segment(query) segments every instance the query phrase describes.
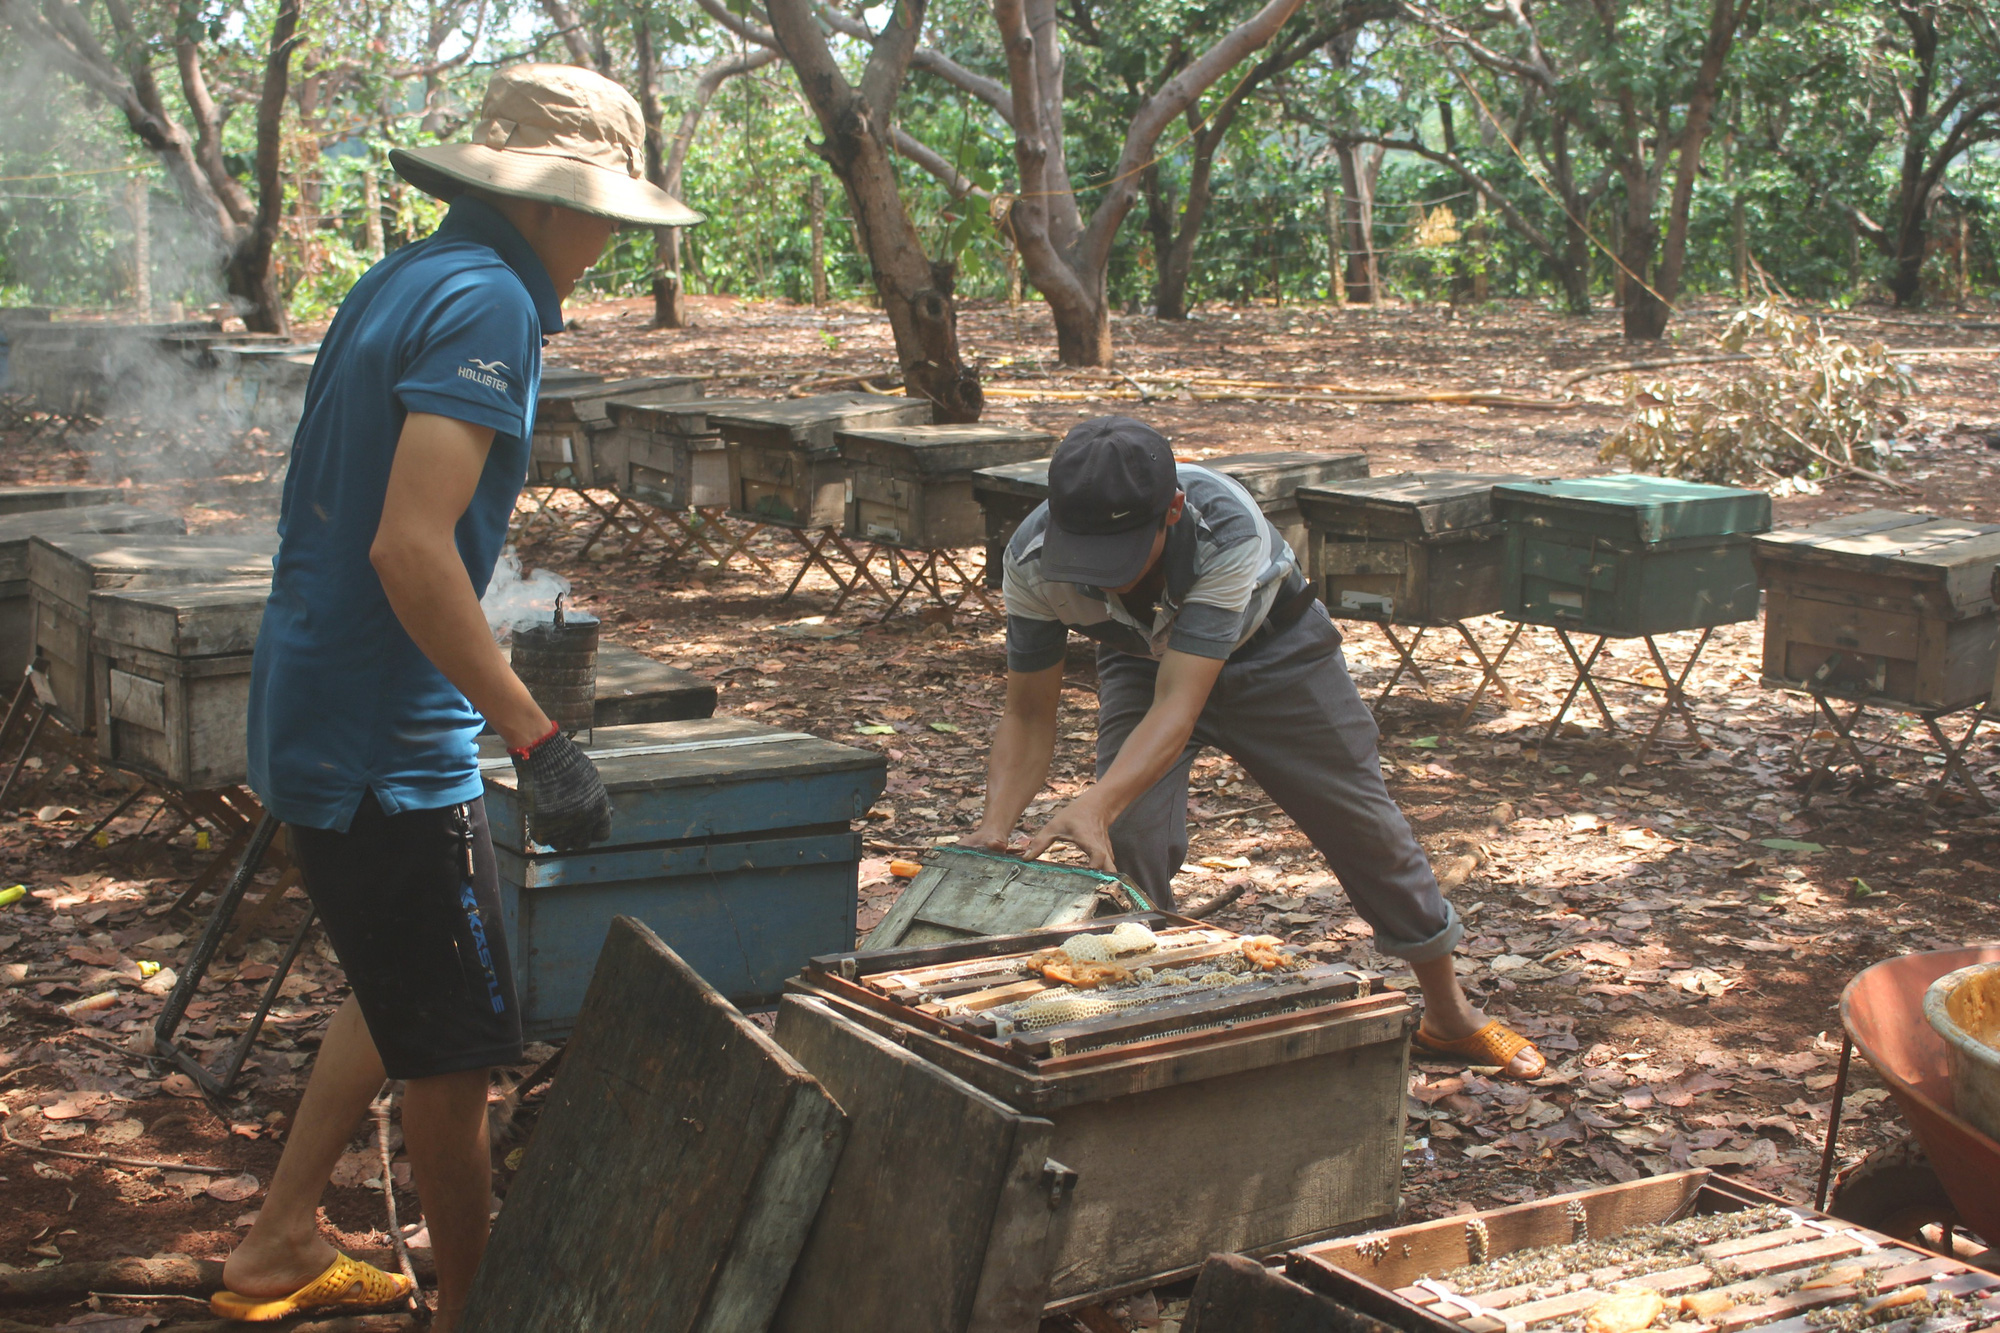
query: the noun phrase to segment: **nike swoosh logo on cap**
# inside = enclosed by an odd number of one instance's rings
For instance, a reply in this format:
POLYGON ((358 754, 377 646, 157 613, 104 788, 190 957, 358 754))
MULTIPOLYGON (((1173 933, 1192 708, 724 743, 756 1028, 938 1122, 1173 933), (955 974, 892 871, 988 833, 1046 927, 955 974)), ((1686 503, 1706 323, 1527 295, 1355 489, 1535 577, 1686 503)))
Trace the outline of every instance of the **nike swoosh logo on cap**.
POLYGON ((1114 521, 1120 520, 1130 515, 1133 511, 1128 510, 1126 511, 1117 511, 1110 514, 1109 518, 1114 521))

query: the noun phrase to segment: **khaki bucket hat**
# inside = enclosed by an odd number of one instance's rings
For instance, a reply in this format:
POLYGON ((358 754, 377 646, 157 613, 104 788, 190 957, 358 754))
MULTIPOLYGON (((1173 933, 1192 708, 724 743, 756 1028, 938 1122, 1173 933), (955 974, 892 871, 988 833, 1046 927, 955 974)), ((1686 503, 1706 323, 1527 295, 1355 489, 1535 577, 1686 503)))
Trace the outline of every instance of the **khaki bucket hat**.
POLYGON ((389 160, 400 176, 427 193, 450 200, 469 185, 507 196, 551 203, 627 223, 657 226, 688 226, 704 221, 701 215, 643 178, 644 130, 638 102, 616 83, 591 71, 567 65, 521 63, 493 74, 469 143, 393 149, 389 160))

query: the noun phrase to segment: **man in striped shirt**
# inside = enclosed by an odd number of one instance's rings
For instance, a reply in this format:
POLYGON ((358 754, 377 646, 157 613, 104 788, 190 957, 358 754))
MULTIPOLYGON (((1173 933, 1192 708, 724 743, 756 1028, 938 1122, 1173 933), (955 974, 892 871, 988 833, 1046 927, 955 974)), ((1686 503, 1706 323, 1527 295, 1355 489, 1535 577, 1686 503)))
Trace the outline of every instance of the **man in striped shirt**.
POLYGON ((1050 462, 1050 500, 1022 522, 1005 553, 1008 677, 1005 712, 994 737, 983 820, 963 842, 995 851, 1010 850, 1021 815, 1045 783, 1055 741, 1068 634, 1073 628, 1098 641, 1099 715, 1096 783, 1058 810, 1027 839, 1023 855, 1036 858, 1057 840, 1073 843, 1097 869, 1124 872, 1158 907, 1172 909, 1172 879, 1188 852, 1186 810, 1190 765, 1210 745, 1239 762, 1323 855, 1374 935, 1375 948, 1410 962, 1426 1000, 1418 1047, 1531 1079, 1547 1064, 1530 1042, 1473 1008, 1456 980, 1452 954, 1464 930, 1381 777, 1375 723, 1346 672, 1337 630, 1316 600, 1287 543, 1236 481, 1201 466, 1175 463, 1167 439, 1137 420, 1105 416, 1073 428, 1050 462))

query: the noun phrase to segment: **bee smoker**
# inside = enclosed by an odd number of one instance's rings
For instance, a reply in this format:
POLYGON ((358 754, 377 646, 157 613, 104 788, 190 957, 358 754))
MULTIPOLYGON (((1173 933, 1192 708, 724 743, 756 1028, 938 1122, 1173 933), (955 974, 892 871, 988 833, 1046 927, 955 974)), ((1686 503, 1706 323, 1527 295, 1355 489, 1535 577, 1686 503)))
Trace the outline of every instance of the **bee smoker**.
POLYGON ((594 714, 596 658, 600 623, 595 617, 565 612, 559 595, 550 620, 517 628, 512 637, 511 664, 539 706, 563 731, 586 743, 590 738, 594 714))

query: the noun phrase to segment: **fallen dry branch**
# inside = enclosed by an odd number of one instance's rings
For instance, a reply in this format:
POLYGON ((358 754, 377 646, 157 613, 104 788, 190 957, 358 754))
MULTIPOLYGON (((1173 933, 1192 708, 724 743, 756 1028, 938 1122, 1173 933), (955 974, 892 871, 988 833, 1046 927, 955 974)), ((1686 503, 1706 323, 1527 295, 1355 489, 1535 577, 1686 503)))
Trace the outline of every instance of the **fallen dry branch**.
POLYGON ((21 1305, 82 1299, 94 1291, 132 1292, 149 1296, 206 1296, 222 1286, 223 1264, 216 1261, 200 1260, 176 1253, 145 1258, 132 1257, 102 1261, 65 1263, 50 1267, 0 1275, 0 1305, 21 1305))
MULTIPOLYGON (((1553 411, 1573 411, 1579 404, 1571 401, 1472 391, 1447 391, 1399 393, 1354 393, 1337 396, 1323 393, 1280 393, 1243 390, 1204 391, 1184 390, 1188 398, 1200 402, 1237 402, 1402 405, 1455 405, 1553 411)), ((988 386, 985 391, 987 397, 1053 401, 1141 401, 1141 394, 1111 390, 1059 390, 988 386)))
POLYGON ((21 1141, 15 1138, 0 1124, 0 1138, 10 1145, 25 1151, 51 1156, 134 1169, 150 1169, 224 1176, 232 1174, 228 1169, 196 1163, 181 1163, 150 1159, 132 1158, 99 1152, 95 1153, 53 1148, 21 1141))
POLYGON ((1760 358, 1746 353, 1718 353, 1694 357, 1653 359, 1611 364, 1572 373, 1561 381, 1562 387, 1567 388, 1588 379, 1604 375, 1720 363, 1753 361, 1760 358))
POLYGON ((1234 902, 1246 892, 1253 882, 1246 876, 1238 876, 1227 882, 1217 895, 1202 902, 1179 909, 1178 914, 1193 919, 1204 919, 1234 902))

